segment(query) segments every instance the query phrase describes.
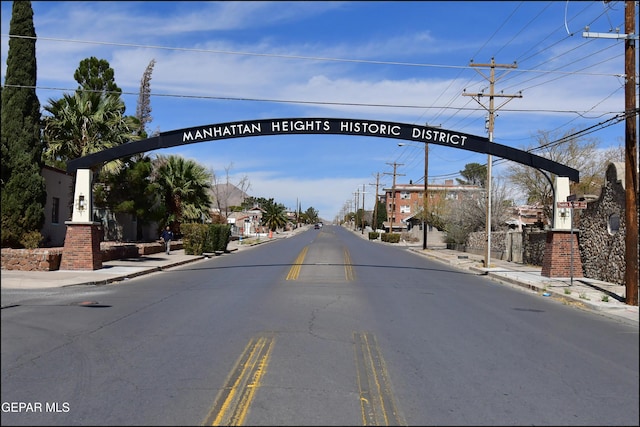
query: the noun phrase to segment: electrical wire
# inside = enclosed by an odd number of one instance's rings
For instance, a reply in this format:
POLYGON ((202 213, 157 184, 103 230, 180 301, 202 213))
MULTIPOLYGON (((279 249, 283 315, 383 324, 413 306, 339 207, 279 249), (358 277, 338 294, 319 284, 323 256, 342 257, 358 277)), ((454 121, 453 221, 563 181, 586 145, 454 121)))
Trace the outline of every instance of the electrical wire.
MULTIPOLYGON (((453 94, 448 102, 438 103, 463 73, 474 68, 469 65, 454 65, 341 58, 250 52, 175 47, 46 37, 31 37, 40 41, 89 44, 149 49, 194 52, 229 55, 236 55, 327 62, 336 62, 428 68, 457 69, 459 74, 435 100, 431 105, 408 105, 334 102, 303 100, 175 94, 168 93, 162 94, 152 93, 151 97, 163 97, 233 101, 264 102, 302 104, 419 109, 424 110, 417 121, 422 121, 428 112, 434 112, 435 122, 441 122, 442 127, 453 128, 449 124, 455 119, 455 128, 467 127, 481 119, 477 115, 478 107, 468 107, 470 100, 461 107, 451 107, 460 94, 453 94)), ((554 63, 573 52, 582 52, 594 40, 589 40, 525 69, 521 66, 557 47, 575 35, 569 31, 568 24, 587 12, 597 2, 589 2, 577 13, 568 18, 568 0, 565 6, 564 24, 558 28, 566 30, 567 35, 546 46, 542 46, 557 30, 551 31, 540 43, 531 43, 531 47, 517 59, 519 67, 514 73, 502 80, 501 84, 512 82, 505 89, 518 88, 524 91, 547 84, 565 77, 579 75, 621 78, 621 74, 602 73, 593 71, 596 67, 619 58, 619 54, 596 62, 592 62, 577 70, 565 70, 580 62, 590 60, 599 54, 616 47, 621 43, 611 43, 596 52, 590 51, 568 63, 563 64, 553 69, 541 69, 547 64, 554 63), (524 75, 530 76, 523 80, 524 75)), ((571 114, 576 115, 559 129, 592 111, 603 102, 615 94, 617 90, 584 111, 549 109, 501 109, 506 112, 540 112, 562 114, 571 114)), ((504 44, 495 50, 491 56, 495 57, 518 38, 526 29, 535 25, 539 18, 554 2, 550 2, 530 19, 504 44)), ((510 20, 514 19, 524 2, 520 2, 478 50, 474 56, 478 56, 500 32, 510 20)), ((606 16, 611 30, 613 28, 609 14, 615 2, 607 2, 603 11, 589 22, 587 26, 592 25, 600 18, 606 16)), ((36 86, 24 88, 59 91, 69 91, 75 89, 36 86)), ((585 135, 598 130, 601 123, 589 127, 581 131, 585 135)), ((0 37, 31 38, 26 36, 4 35, 0 37)), ((614 114, 618 112, 601 112, 600 116, 614 114)), ((413 156, 413 163, 417 162, 419 156, 413 156)), ((137 95, 131 91, 122 94, 137 95)), ((468 85, 472 82, 470 77, 468 85)))

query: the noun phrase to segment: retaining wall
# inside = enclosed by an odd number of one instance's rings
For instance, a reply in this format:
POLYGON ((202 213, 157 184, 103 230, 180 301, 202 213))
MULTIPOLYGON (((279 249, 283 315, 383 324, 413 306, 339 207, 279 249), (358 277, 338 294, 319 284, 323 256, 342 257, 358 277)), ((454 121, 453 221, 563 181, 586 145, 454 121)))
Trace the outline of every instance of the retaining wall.
MULTIPOLYGON (((37 271, 54 271, 60 269, 61 262, 63 251, 63 247, 57 248, 17 249, 1 248, 1 269, 6 270, 37 271)), ((133 258, 163 252, 165 248, 163 243, 159 242, 143 243, 130 243, 100 242, 100 249, 103 262, 113 260, 125 258, 133 258)), ((178 250, 183 248, 182 241, 173 241, 171 245, 171 250, 178 250)))

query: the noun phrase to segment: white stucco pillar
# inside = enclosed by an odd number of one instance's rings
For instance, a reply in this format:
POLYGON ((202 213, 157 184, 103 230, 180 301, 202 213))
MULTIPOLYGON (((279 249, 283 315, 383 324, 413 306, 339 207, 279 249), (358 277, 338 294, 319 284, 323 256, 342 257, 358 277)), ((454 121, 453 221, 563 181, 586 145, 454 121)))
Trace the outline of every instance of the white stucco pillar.
POLYGON ((570 194, 569 179, 568 177, 555 177, 555 198, 553 208, 554 215, 553 220, 552 229, 563 230, 571 230, 572 226, 571 219, 571 208, 557 208, 557 202, 566 202, 567 198, 570 194))
POLYGON ((73 203, 72 222, 75 223, 79 222, 84 223, 92 222, 92 191, 91 193, 92 185, 92 174, 90 169, 78 169, 76 173, 76 179, 73 203))

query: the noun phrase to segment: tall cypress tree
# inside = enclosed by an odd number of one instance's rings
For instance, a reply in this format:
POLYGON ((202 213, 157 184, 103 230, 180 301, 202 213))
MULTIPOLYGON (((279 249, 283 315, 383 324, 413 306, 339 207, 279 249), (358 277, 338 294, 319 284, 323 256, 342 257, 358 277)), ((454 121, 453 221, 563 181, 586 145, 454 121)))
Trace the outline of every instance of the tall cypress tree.
POLYGON ((25 234, 40 231, 44 223, 44 208, 46 201, 46 191, 45 182, 41 172, 43 145, 40 133, 41 127, 40 104, 35 91, 37 74, 36 55, 36 38, 31 1, 13 1, 9 32, 9 45, 5 83, 1 93, 1 128, 2 162, 1 202, 2 222, 2 247, 22 247, 25 234))

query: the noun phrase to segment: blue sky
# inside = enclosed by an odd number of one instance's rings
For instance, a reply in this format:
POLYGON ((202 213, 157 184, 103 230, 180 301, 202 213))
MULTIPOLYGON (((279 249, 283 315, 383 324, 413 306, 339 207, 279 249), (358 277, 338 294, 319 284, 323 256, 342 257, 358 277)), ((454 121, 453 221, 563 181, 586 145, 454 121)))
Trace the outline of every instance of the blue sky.
MULTIPOLYGON (((493 141, 520 149, 534 147, 540 130, 557 134, 595 127, 589 138, 597 138, 599 148, 624 145, 624 122, 601 128, 597 126, 624 111, 624 40, 584 37, 583 33, 624 33, 624 1, 515 1, 265 2, 113 1, 83 2, 33 1, 34 21, 37 36, 38 96, 42 105, 77 89, 73 74, 81 60, 92 56, 109 61, 130 115, 135 113, 141 77, 152 58, 156 60, 151 82, 152 130, 164 131, 242 120, 303 117, 368 119, 434 126, 487 138, 485 123, 489 99, 461 95, 488 92, 489 68, 469 64, 517 64, 517 69, 496 68, 496 94, 522 94, 522 98, 494 98, 497 109, 493 141)), ((410 143, 401 147, 394 139, 333 135, 286 135, 242 138, 191 144, 148 154, 177 154, 196 161, 225 179, 227 170, 232 184, 248 178, 250 196, 273 198, 290 209, 314 207, 324 219, 333 220, 365 185, 365 207, 372 210, 377 176, 381 189, 392 185, 393 162, 398 163, 396 183, 424 182, 424 147, 410 143)), ((429 158, 429 183, 455 179, 467 163, 487 164, 487 155, 431 144, 429 158)), ((2 1, 1 36, 2 84, 4 80, 12 2, 2 1)), ((498 178, 508 161, 494 163, 493 176, 498 178)))

